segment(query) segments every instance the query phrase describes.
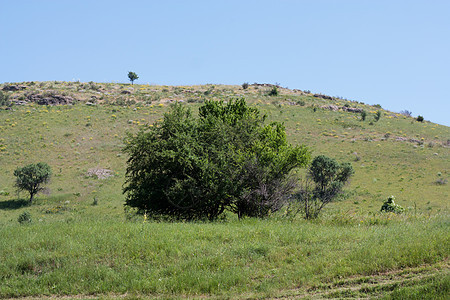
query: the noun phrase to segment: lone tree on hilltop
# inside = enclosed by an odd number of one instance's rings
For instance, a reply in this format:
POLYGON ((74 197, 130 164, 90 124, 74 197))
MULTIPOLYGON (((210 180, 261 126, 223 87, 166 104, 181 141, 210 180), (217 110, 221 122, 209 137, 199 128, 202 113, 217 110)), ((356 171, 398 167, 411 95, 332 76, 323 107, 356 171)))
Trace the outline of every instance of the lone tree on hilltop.
POLYGON ((131 70, 128 74, 128 77, 132 84, 135 83, 133 82, 139 78, 139 77, 135 72, 131 72, 131 70))
POLYGON ((30 164, 20 168, 21 167, 17 168, 14 172, 14 176, 16 176, 16 180, 15 185, 19 190, 25 190, 29 192, 30 196, 30 203, 32 202, 33 198, 39 191, 44 190, 42 185, 49 182, 51 175, 51 170, 50 166, 46 163, 38 163, 36 164, 30 164))

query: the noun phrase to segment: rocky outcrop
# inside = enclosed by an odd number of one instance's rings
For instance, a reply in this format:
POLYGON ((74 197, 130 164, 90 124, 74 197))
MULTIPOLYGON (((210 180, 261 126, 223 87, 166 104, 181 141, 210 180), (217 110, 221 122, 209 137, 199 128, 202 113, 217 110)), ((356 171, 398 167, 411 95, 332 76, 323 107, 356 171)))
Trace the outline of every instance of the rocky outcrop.
POLYGON ((73 97, 60 95, 53 94, 49 95, 41 94, 31 94, 27 96, 27 100, 28 100, 37 104, 42 105, 71 105, 74 101, 73 97))
POLYGON ((313 97, 324 99, 329 100, 333 100, 333 97, 325 95, 319 94, 314 94, 313 97))
POLYGON ((2 90, 5 91, 18 91, 26 89, 26 86, 12 85, 6 85, 8 86, 4 86, 2 90))
POLYGON ((105 179, 109 177, 113 176, 113 171, 108 169, 98 168, 92 168, 88 170, 86 175, 89 177, 95 177, 99 179, 105 179))
POLYGON ((338 111, 339 109, 339 107, 335 105, 324 105, 326 106, 321 106, 322 109, 332 110, 333 111, 338 111))
POLYGON ((343 110, 349 112, 358 113, 360 113, 364 110, 362 108, 346 107, 345 106, 340 108, 343 110))

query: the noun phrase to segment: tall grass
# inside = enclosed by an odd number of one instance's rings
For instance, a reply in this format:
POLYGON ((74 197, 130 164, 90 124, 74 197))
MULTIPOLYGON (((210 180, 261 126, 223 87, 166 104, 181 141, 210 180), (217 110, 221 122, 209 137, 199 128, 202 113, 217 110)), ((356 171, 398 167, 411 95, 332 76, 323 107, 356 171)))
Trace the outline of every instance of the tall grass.
POLYGON ((368 223, 340 225, 328 222, 312 223, 301 221, 273 220, 258 220, 232 221, 220 223, 174 223, 77 220, 67 222, 35 223, 28 225, 8 224, 0 229, 0 297, 11 297, 54 294, 63 295, 84 294, 125 293, 171 295, 238 295, 249 292, 270 295, 284 289, 307 287, 357 274, 368 275, 387 270, 437 263, 449 256, 449 219, 441 216, 407 221, 393 221, 383 225, 372 225, 368 223))

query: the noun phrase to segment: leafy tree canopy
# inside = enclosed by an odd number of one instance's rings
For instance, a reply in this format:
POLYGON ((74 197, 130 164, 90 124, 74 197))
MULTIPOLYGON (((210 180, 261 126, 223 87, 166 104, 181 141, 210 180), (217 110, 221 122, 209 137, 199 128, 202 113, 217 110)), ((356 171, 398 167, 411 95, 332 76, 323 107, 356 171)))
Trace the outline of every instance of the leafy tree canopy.
POLYGON ((131 72, 128 73, 128 77, 129 79, 132 83, 133 84, 135 80, 136 80, 140 77, 134 72, 129 71, 131 72))
POLYGON ((287 142, 284 126, 279 123, 264 124, 266 117, 256 108, 249 107, 244 99, 226 102, 220 101, 207 101, 199 110, 199 117, 195 119, 187 107, 181 104, 173 105, 162 121, 140 131, 135 135, 127 135, 125 151, 129 156, 127 170, 127 178, 124 188, 126 195, 126 205, 143 210, 150 214, 167 216, 179 219, 216 219, 227 209, 241 216, 255 216, 262 217, 281 208, 295 185, 290 177, 292 170, 306 165, 309 159, 309 151, 303 146, 291 146, 287 142))
POLYGON ((51 170, 50 166, 46 163, 41 162, 36 164, 30 164, 20 168, 17 168, 14 172, 14 176, 16 176, 16 180, 15 185, 19 190, 25 190, 29 192, 30 196, 30 202, 32 202, 33 198, 39 191, 43 190, 43 185, 47 183, 50 179, 51 175, 51 170))
POLYGON ((308 177, 302 182, 299 190, 296 199, 300 204, 299 210, 302 211, 306 219, 313 219, 317 218, 324 206, 331 202, 341 193, 344 186, 353 174, 354 171, 350 163, 338 163, 335 159, 322 155, 320 155, 314 158, 308 170, 308 177))

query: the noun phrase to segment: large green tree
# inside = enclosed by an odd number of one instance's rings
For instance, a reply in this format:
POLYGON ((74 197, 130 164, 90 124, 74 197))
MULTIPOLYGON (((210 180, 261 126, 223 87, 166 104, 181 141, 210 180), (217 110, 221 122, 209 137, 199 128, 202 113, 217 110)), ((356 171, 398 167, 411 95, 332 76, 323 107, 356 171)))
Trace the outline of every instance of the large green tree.
POLYGON ((191 111, 184 105, 176 103, 164 117, 163 121, 140 131, 135 135, 129 135, 126 141, 125 152, 129 155, 126 182, 124 188, 126 195, 126 205, 143 210, 150 214, 163 215, 181 219, 217 219, 227 208, 241 216, 264 216, 281 208, 294 186, 289 174, 296 168, 306 165, 309 158, 309 151, 303 146, 292 146, 287 143, 284 127, 280 123, 264 124, 265 118, 258 109, 248 106, 244 99, 226 102, 220 101, 207 101, 199 110, 199 118, 193 118, 191 111))
POLYGON ((41 163, 25 165, 27 166, 17 168, 14 172, 14 176, 16 176, 16 180, 15 185, 19 190, 24 190, 29 192, 30 196, 29 202, 31 203, 35 195, 43 189, 43 185, 47 183, 50 179, 51 175, 51 170, 50 166, 46 163, 39 162, 41 163))

